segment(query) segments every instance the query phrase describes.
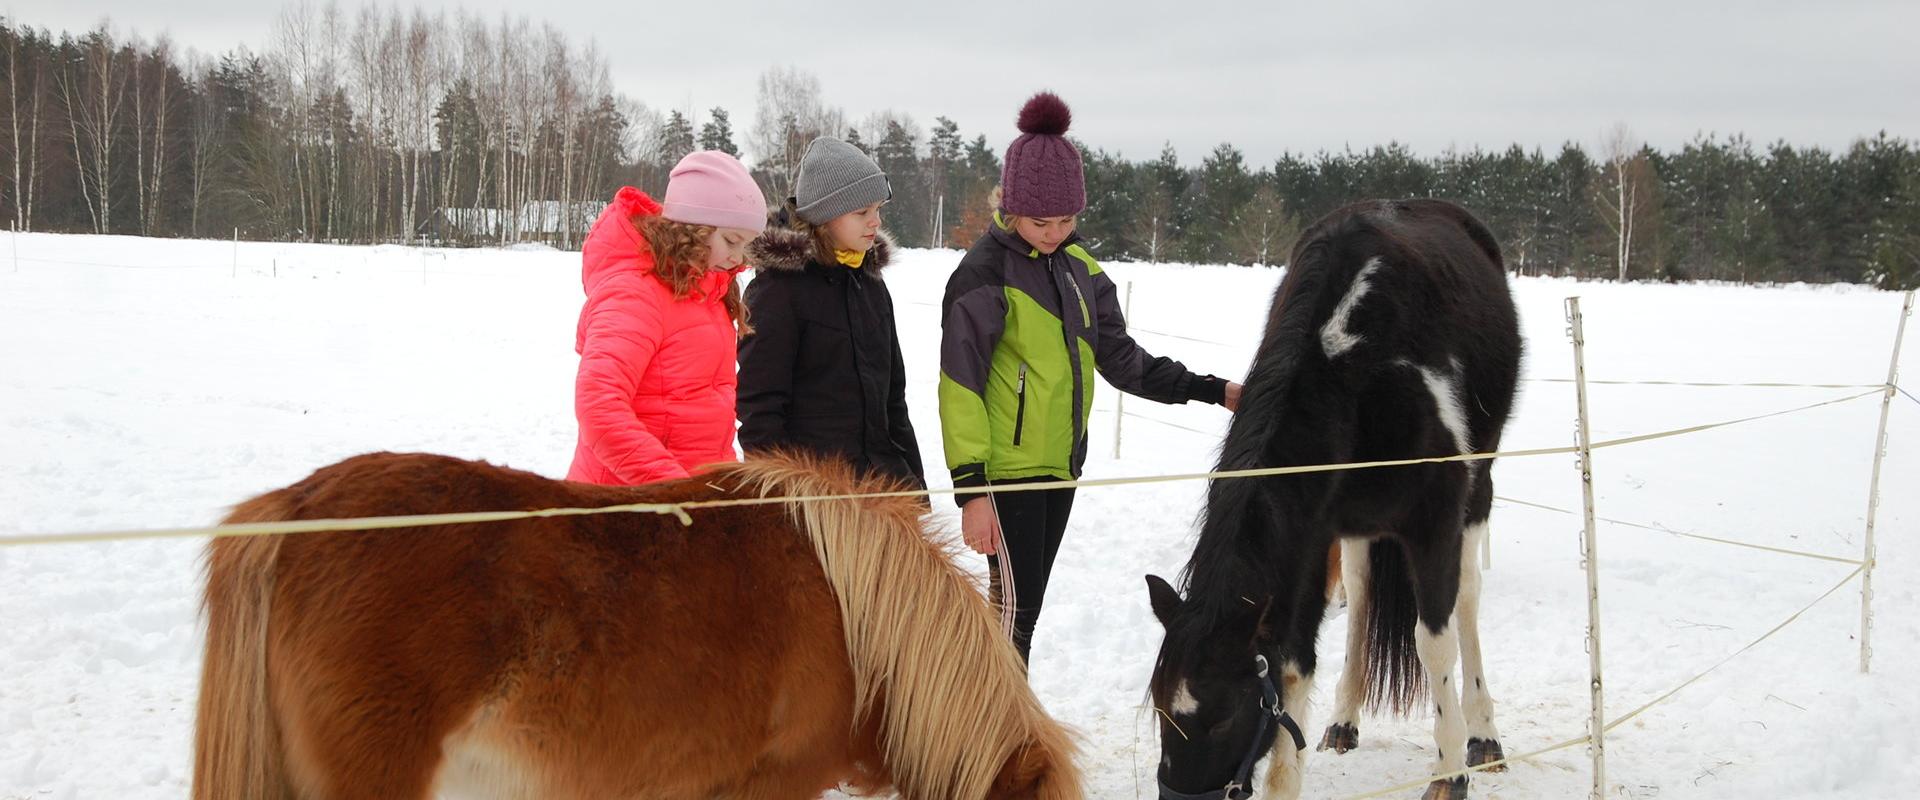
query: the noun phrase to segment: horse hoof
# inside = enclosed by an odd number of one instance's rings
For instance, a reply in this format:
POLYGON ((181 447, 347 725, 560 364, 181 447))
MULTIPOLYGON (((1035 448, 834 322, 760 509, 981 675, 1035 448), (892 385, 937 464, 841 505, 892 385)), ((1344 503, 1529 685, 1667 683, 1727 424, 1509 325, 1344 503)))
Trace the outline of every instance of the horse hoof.
POLYGON ((1337 723, 1328 727, 1317 749, 1321 751, 1331 749, 1340 755, 1356 748, 1358 740, 1358 729, 1356 724, 1337 723))
POLYGON ((1431 782, 1423 796, 1423 800, 1466 800, 1468 783, 1466 776, 1459 776, 1450 779, 1431 782))
MULTIPOLYGON (((1501 760, 1505 758, 1502 746, 1496 739, 1469 739, 1467 762, 1468 766, 1478 766, 1501 760)), ((1507 765, 1501 764, 1484 770, 1488 772, 1503 772, 1507 770, 1507 765)))

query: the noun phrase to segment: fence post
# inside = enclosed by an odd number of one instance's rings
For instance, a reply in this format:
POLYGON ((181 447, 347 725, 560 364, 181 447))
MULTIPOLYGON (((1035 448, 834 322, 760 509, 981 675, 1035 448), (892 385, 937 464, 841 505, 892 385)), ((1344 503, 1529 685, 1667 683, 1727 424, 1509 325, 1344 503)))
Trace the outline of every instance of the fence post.
POLYGON ((1887 442, 1887 423, 1891 404, 1897 387, 1899 360, 1907 321, 1914 306, 1915 292, 1909 291, 1905 297, 1899 322, 1884 391, 1873 455, 1864 545, 1861 595, 1860 672, 1864 674, 1870 670, 1871 652, 1871 623, 1872 577, 1876 559, 1875 534, 1881 470, 1887 442))
POLYGON ((17 239, 19 233, 17 220, 10 223, 10 241, 12 250, 13 272, 17 273, 19 264, 18 254, 17 239))
MULTIPOLYGON (((1115 395, 1115 421, 1113 441, 1113 458, 1117 460, 1121 457, 1121 447, 1124 392, 1116 390, 1115 395)), ((1126 289, 1123 304, 1123 318, 1131 320, 1131 297, 1134 283, 1130 280, 1126 283, 1126 289)))
POLYGON ((1566 299, 1566 317, 1569 324, 1568 333, 1573 345, 1578 417, 1577 426, 1578 466, 1580 470, 1583 496, 1583 564, 1586 575, 1589 619, 1587 646, 1590 659, 1591 711, 1589 745, 1593 763, 1593 781, 1590 797, 1594 800, 1603 800, 1606 794, 1604 729, 1605 725, 1596 533, 1587 391, 1584 363, 1584 340, 1583 321, 1578 296, 1566 299))
POLYGON ((937 203, 933 218, 933 233, 930 245, 933 249, 944 249, 944 193, 937 198, 937 203))
POLYGON ((233 230, 232 276, 237 278, 238 242, 238 230, 236 226, 233 230))

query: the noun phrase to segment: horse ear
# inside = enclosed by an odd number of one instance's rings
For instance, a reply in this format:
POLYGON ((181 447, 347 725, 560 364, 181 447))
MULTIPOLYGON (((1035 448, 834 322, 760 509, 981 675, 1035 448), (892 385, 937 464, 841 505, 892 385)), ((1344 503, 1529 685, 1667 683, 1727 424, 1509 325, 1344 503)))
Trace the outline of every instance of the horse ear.
POLYGON ((1155 575, 1149 574, 1145 576, 1153 612, 1164 628, 1169 625, 1182 602, 1177 591, 1165 580, 1155 575))

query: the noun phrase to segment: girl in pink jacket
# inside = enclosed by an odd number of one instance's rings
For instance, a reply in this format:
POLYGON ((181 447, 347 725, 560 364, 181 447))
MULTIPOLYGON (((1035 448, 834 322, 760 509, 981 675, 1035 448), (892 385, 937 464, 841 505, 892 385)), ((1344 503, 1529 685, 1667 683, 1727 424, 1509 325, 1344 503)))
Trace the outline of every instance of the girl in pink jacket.
POLYGON ((744 266, 745 246, 764 229, 767 209, 763 194, 739 160, 715 150, 687 155, 672 171, 663 204, 632 187, 623 187, 595 223, 583 247, 583 282, 587 297, 578 321, 576 347, 581 357, 574 393, 579 435, 568 479, 608 485, 631 485, 686 477, 703 465, 736 460, 734 445, 736 341, 750 330, 734 277, 744 266))

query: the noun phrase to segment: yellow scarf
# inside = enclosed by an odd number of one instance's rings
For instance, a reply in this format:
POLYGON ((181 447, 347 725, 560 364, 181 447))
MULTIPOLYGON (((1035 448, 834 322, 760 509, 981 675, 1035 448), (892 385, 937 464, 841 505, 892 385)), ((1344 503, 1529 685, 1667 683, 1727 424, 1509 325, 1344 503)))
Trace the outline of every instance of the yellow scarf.
POLYGON ((861 267, 864 261, 865 251, 851 250, 842 250, 836 249, 835 254, 836 260, 840 263, 851 268, 857 269, 861 267))

